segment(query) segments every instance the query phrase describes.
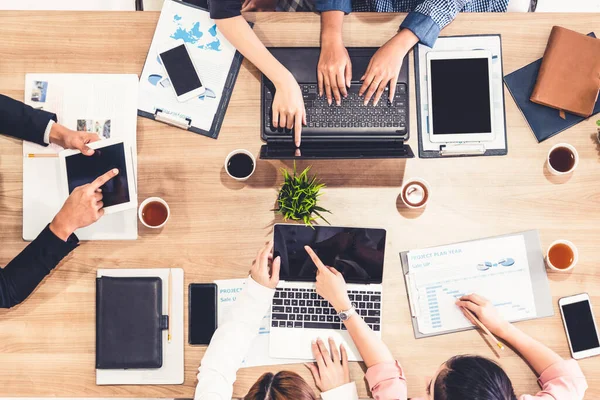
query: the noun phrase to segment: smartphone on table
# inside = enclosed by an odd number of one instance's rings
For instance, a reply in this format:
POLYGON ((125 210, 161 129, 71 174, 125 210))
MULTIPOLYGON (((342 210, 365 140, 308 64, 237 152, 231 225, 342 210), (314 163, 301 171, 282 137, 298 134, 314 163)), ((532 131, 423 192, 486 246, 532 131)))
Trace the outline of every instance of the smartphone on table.
POLYGON ((189 302, 188 306, 189 312, 189 329, 188 342, 192 345, 208 345, 213 335, 217 328, 217 285, 213 283, 201 284, 193 283, 189 285, 189 302))
POLYGON ((166 73, 171 83, 171 85, 179 102, 184 102, 201 95, 205 92, 198 70, 192 58, 187 44, 178 41, 176 45, 159 51, 159 57, 166 73))
POLYGON ((593 313, 589 295, 586 292, 581 294, 575 295, 559 299, 559 306, 566 332, 572 356, 575 359, 582 359, 600 354, 600 337, 593 313))

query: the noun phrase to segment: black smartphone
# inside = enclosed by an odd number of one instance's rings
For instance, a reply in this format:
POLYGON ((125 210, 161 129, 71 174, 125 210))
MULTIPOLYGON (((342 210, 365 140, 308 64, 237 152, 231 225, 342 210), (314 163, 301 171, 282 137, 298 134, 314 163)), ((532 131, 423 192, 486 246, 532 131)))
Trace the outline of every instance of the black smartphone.
POLYGON ((188 342, 192 345, 208 345, 213 335, 217 328, 217 285, 213 283, 201 284, 193 283, 189 285, 189 329, 188 342))

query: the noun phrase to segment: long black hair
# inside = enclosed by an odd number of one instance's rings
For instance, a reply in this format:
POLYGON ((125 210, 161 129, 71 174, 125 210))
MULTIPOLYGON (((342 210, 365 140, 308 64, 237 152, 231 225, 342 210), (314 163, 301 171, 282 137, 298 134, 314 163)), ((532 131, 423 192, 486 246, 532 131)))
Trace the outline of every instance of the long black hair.
POLYGON ((446 369, 441 372, 436 379, 434 385, 434 400, 517 400, 511 381, 503 369, 497 364, 489 359, 477 356, 470 356, 457 356, 450 359, 445 363, 446 369))

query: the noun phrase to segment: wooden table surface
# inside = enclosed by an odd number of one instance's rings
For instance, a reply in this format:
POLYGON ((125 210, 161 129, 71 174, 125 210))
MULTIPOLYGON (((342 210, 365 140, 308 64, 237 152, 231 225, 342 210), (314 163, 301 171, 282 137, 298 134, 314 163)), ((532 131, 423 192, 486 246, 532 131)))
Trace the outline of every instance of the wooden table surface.
MULTIPOLYGON (((97 268, 152 268, 183 267, 187 292, 187 283, 244 277, 258 248, 270 237, 272 224, 281 220, 271 211, 281 179, 278 170, 291 162, 259 161, 255 175, 244 185, 231 181, 222 169, 225 156, 236 147, 259 153, 259 72, 249 63, 244 61, 218 141, 138 117, 139 197, 160 196, 169 202, 173 217, 159 234, 142 228, 137 242, 86 242, 65 259, 22 306, 0 311, 0 396, 121 397, 193 397, 197 369, 205 347, 185 347, 185 384, 177 386, 95 386, 95 277, 97 268)), ((335 225, 384 227, 389 231, 384 279, 383 338, 406 369, 410 396, 422 395, 426 379, 449 357, 463 352, 493 357, 493 353, 475 330, 415 341, 398 256, 400 251, 539 228, 543 247, 560 238, 572 240, 580 251, 580 262, 571 274, 548 273, 555 307, 555 317, 519 323, 519 327, 547 344, 565 358, 570 356, 557 305, 559 297, 588 291, 600 320, 600 249, 598 242, 600 191, 600 147, 594 140, 594 120, 586 121, 539 145, 507 90, 506 101, 509 156, 426 160, 317 161, 309 164, 328 186, 322 198, 323 206, 333 211, 330 221, 335 225), (544 165, 549 147, 562 141, 575 145, 581 157, 578 169, 567 183, 551 179, 544 165), (422 213, 406 210, 398 198, 403 178, 422 177, 433 185, 431 202, 422 213)), ((43 12, 0 12, 0 92, 23 100, 24 77, 27 72, 72 73, 141 73, 159 13, 43 12)), ((463 14, 443 31, 444 35, 502 33, 505 75, 542 56, 552 25, 560 25, 585 33, 599 28, 600 14, 463 14)), ((22 240, 22 158, 20 141, 2 137, 0 141, 0 265, 4 265, 27 245, 22 240)), ((269 46, 319 46, 319 17, 308 14, 248 14, 260 38, 269 46)), ((395 32, 404 15, 392 14, 353 14, 345 19, 344 38, 347 46, 380 46, 395 32)), ((521 358, 508 349, 499 360, 512 379, 518 394, 537 392, 535 375, 521 358)), ((241 397, 263 372, 290 368, 310 380, 309 372, 301 365, 240 370, 234 394, 241 397)), ((600 398, 600 357, 580 361, 589 383, 588 399, 600 398)), ((350 375, 357 381, 361 396, 367 396, 362 365, 353 362, 350 375)), ((411 138, 409 143, 417 153, 416 111, 411 100, 411 138)), ((411 59, 411 96, 414 101, 413 63, 411 59)))

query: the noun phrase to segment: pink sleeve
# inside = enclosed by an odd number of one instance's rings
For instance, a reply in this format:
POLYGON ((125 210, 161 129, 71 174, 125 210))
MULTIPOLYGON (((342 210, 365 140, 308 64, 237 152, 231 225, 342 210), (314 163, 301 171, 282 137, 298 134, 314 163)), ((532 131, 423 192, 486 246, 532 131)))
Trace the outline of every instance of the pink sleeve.
POLYGON ((519 400, 532 400, 536 399, 553 400, 583 400, 585 392, 588 387, 586 379, 576 360, 563 360, 548 367, 540 376, 539 381, 542 390, 534 396, 528 395, 523 395, 519 400))
POLYGON ((366 376, 372 395, 375 400, 407 400, 407 386, 402 369, 397 361, 382 363, 370 367, 366 372, 366 376))

